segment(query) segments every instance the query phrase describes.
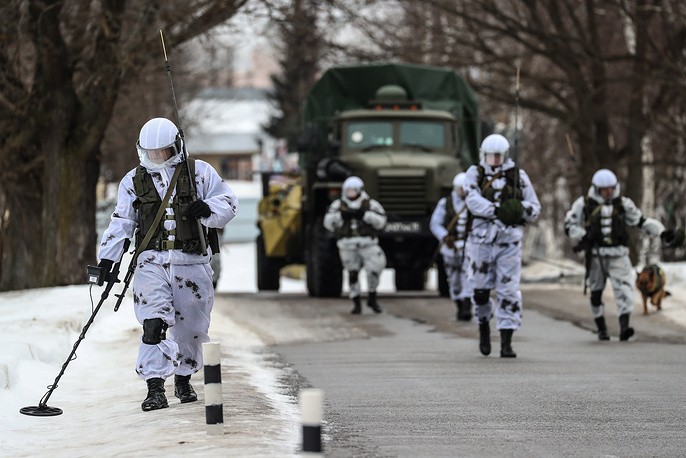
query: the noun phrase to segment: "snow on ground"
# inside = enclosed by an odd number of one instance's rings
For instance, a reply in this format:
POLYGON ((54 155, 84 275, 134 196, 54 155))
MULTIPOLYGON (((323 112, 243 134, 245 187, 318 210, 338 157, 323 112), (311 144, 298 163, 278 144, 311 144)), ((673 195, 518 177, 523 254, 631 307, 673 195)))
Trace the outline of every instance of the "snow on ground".
MULTIPOLYGON (((208 436, 205 432, 203 403, 199 402, 181 406, 173 396, 172 382, 166 385, 171 408, 153 412, 142 412, 139 407, 146 387, 133 371, 141 329, 133 314, 130 289, 118 313, 112 311, 120 285, 116 286, 100 310, 77 351, 78 358, 70 362, 59 384, 47 404, 64 409, 64 414, 56 417, 32 417, 19 414, 20 407, 36 405, 57 375, 92 312, 87 284, 62 287, 0 293, 0 348, 0 456, 33 456, 44 452, 55 457, 94 456, 155 456, 170 455, 296 456, 300 443, 300 422, 297 404, 280 382, 285 373, 268 361, 272 356, 258 337, 226 316, 215 312, 210 332, 213 340, 222 342, 222 370, 229 375, 223 385, 225 423, 223 436, 208 436)), ((217 291, 221 293, 256 293, 254 243, 224 245, 222 252, 222 269, 217 291)), ((664 302, 663 315, 686 325, 686 269, 686 263, 663 264, 668 277, 668 288, 674 296, 664 302)), ((584 275, 579 263, 563 260, 539 260, 524 268, 523 280, 547 281, 557 278, 584 275)), ((305 284, 302 279, 282 278, 281 292, 306 293, 305 284)), ((379 291, 393 292, 393 270, 383 271, 379 291)), ((436 290, 436 271, 429 274, 428 288, 436 290)), ((102 288, 92 288, 94 305, 100 300, 102 288)), ((196 386, 202 398, 201 376, 196 376, 196 386)))

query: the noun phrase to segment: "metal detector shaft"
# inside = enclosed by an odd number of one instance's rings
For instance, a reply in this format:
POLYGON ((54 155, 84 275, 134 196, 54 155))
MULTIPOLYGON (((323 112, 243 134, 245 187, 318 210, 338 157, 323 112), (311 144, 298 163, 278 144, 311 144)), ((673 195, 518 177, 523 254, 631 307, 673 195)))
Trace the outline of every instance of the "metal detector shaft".
MULTIPOLYGON (((118 278, 121 262, 121 258, 113 267, 111 272, 108 273, 108 281, 100 300, 89 319, 83 328, 69 355, 63 364, 59 373, 52 384, 48 386, 49 390, 41 399, 38 406, 30 406, 20 409, 20 413, 33 416, 49 416, 58 415, 62 413, 61 409, 49 407, 47 405, 48 400, 56 388, 68 365, 75 357, 76 350, 85 337, 85 335, 95 318, 102 305, 107 298, 114 284, 121 282, 118 278)), ((125 239, 122 256, 128 249, 130 243, 130 239, 125 239)))
MULTIPOLYGON (((190 175, 189 160, 185 142, 183 130, 181 127, 177 104, 171 71, 171 66, 168 59, 162 31, 160 29, 160 34, 163 50, 165 62, 165 67, 170 88, 176 121, 182 142, 182 146, 185 164, 190 175)), ((199 219, 196 219, 200 241, 201 251, 203 256, 207 255, 207 250, 206 231, 199 219)), ((192 201, 197 201, 197 190, 195 181, 195 177, 190 177, 190 184, 192 201)))

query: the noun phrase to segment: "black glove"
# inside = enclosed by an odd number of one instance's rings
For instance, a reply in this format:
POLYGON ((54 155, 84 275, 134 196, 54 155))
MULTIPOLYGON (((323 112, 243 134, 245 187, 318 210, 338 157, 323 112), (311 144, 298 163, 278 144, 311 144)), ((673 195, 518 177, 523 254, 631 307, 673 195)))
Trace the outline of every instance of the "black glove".
POLYGON ((200 200, 195 200, 197 201, 193 201, 186 211, 184 216, 191 217, 197 219, 201 218, 206 218, 211 215, 211 211, 208 205, 204 201, 200 200))
POLYGON ((678 229, 674 230, 669 229, 664 231, 660 234, 660 237, 667 247, 680 247, 684 242, 686 235, 683 228, 678 229))
POLYGON ((106 282, 110 282, 111 278, 111 271, 114 264, 114 261, 107 259, 101 259, 98 265, 98 268, 102 269, 103 272, 99 274, 101 279, 97 284, 101 285, 106 282))
POLYGON ((446 235, 443 239, 443 241, 447 247, 453 249, 455 248, 455 244, 456 238, 454 235, 446 235))
POLYGON ((579 253, 579 252, 588 250, 591 246, 591 244, 589 240, 585 237, 579 241, 577 245, 575 245, 572 249, 575 253, 579 253))
POLYGON ((103 259, 99 261, 98 267, 102 268, 106 273, 109 273, 112 269, 114 262, 114 261, 106 259, 103 259))
POLYGON ((495 210, 496 217, 506 225, 516 225, 521 223, 524 210, 521 201, 517 199, 508 199, 500 203, 502 204, 495 210))
POLYGON ((661 237, 662 241, 669 245, 671 243, 674 241, 674 230, 668 229, 664 230, 660 235, 660 239, 661 237))

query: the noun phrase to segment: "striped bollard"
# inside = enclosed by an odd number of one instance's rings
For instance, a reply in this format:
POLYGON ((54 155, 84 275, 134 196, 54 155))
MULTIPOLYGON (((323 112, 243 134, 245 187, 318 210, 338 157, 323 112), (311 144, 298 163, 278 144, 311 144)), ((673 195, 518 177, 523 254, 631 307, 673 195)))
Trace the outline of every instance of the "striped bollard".
POLYGON ((322 452, 321 431, 321 425, 323 414, 323 391, 319 389, 303 389, 300 394, 300 406, 303 429, 303 452, 322 452))
POLYGON ((207 342, 202 344, 203 348, 204 369, 206 428, 207 434, 212 435, 223 435, 223 408, 222 395, 221 372, 221 359, 220 344, 215 342, 207 342))

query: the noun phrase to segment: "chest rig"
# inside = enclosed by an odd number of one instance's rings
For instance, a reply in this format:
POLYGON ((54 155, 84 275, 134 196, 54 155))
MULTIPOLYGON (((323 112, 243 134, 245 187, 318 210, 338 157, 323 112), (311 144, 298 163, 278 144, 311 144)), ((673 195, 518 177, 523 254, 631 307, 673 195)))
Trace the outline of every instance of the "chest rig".
POLYGON ((523 197, 518 167, 513 167, 505 171, 500 171, 491 176, 486 175, 484 167, 480 165, 477 166, 479 174, 477 182, 483 197, 492 202, 501 202, 511 198, 515 198, 521 201, 523 197), (506 182, 505 186, 500 190, 494 189, 492 185, 494 181, 504 176, 506 182))
MULTIPOLYGON (((483 166, 479 165, 477 167, 478 173, 477 184, 480 188, 482 197, 492 202, 502 202, 508 199, 515 198, 519 200, 523 200, 523 195, 518 167, 513 167, 503 172, 502 170, 492 175, 487 175, 483 166), (492 185, 494 181, 504 176, 507 184, 499 190, 494 189, 492 185)), ((470 212, 468 215, 467 232, 472 228, 474 217, 470 212)))
MULTIPOLYGON (((378 232, 373 226, 363 221, 361 217, 359 218, 344 219, 342 227, 338 230, 336 234, 338 238, 361 237, 365 236, 376 237, 378 232)), ((370 207, 369 199, 363 199, 359 209, 361 215, 368 211, 370 207)), ((345 201, 341 200, 340 210, 342 214, 351 210, 345 201)))
POLYGON ((162 201, 155 187, 153 180, 162 178, 159 174, 154 174, 155 178, 142 166, 138 167, 133 178, 134 189, 137 197, 133 204, 134 208, 138 213, 139 224, 135 239, 137 249, 149 230, 153 230, 153 235, 147 245, 141 250, 154 250, 158 251, 179 249, 186 253, 195 254, 201 254, 200 237, 198 230, 198 225, 193 218, 186 217, 185 212, 193 201, 192 189, 190 179, 195 176, 195 163, 194 159, 189 159, 187 168, 183 163, 176 165, 182 168, 176 184, 176 193, 170 204, 174 215, 165 214, 156 228, 151 228, 162 201), (175 220, 176 225, 175 229, 169 230, 164 229, 164 222, 171 219, 175 220), (174 240, 169 240, 169 236, 173 236, 174 240))
POLYGON ((629 246, 629 240, 625 222, 625 211, 621 201, 621 197, 613 199, 610 204, 602 204, 593 199, 587 197, 585 200, 584 210, 585 224, 588 236, 591 241, 600 246, 629 246))

